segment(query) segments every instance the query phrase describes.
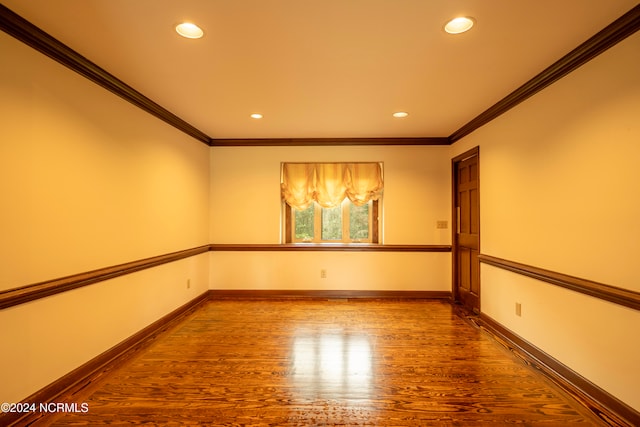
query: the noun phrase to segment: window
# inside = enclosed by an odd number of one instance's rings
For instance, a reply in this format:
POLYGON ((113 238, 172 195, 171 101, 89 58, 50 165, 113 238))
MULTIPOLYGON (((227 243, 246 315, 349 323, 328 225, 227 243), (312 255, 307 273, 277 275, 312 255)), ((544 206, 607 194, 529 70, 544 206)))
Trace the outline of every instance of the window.
POLYGON ((379 243, 379 237, 382 185, 382 165, 378 163, 284 163, 282 167, 282 177, 281 182, 284 213, 284 243, 379 243))
POLYGON ((378 243, 378 211, 379 201, 370 201, 360 207, 356 205, 347 198, 340 205, 332 208, 323 208, 316 201, 305 210, 297 210, 288 206, 285 208, 290 211, 288 216, 291 225, 289 239, 284 240, 288 242, 321 243, 378 243))

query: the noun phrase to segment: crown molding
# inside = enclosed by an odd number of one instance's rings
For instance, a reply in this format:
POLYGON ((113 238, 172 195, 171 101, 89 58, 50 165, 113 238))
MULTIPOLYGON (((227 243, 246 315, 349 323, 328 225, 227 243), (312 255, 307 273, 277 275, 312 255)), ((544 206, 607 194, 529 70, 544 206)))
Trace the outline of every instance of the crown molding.
POLYGON ((214 147, 236 147, 243 146, 247 147, 258 146, 352 146, 365 145, 369 146, 378 145, 389 145, 393 146, 404 145, 450 145, 450 140, 446 137, 400 137, 396 138, 265 138, 243 139, 211 139, 210 145, 214 147))
POLYGON ((486 124, 571 72, 634 33, 640 29, 640 5, 638 5, 550 66, 508 95, 467 123, 449 136, 450 143, 452 144, 486 124))
POLYGON ((208 145, 210 140, 207 135, 136 90, 69 47, 1 4, 0 5, 0 29, 17 39, 97 84, 117 95, 141 109, 153 115, 190 136, 208 145))
POLYGON ((0 4, 0 29, 19 40, 135 105, 198 140, 212 147, 291 146, 405 145, 451 145, 509 110, 634 33, 640 29, 640 5, 635 7, 572 51, 454 132, 448 137, 374 138, 267 138, 245 139, 224 139, 212 138, 128 85, 4 6, 0 4))

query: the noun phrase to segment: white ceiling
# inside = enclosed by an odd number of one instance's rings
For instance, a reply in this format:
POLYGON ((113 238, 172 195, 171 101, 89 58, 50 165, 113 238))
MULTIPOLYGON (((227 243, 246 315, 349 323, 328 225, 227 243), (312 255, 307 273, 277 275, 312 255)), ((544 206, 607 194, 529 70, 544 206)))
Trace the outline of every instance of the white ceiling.
POLYGON ((0 0, 0 2, 212 138, 295 138, 446 137, 638 4, 635 0, 178 0, 0 0), (451 36, 442 31, 446 21, 459 15, 475 17, 477 25, 467 34, 451 36), (205 30, 204 39, 186 40, 175 33, 174 25, 184 20, 195 22, 205 30), (410 112, 406 119, 395 119, 390 114, 400 110, 410 112), (248 117, 256 111, 265 115, 260 121, 248 117))

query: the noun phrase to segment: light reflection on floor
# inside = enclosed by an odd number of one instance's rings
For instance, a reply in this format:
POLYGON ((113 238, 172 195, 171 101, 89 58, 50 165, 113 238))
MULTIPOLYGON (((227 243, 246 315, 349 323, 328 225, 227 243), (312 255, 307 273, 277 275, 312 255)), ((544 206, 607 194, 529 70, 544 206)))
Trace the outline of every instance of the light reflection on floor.
POLYGON ((292 378, 296 389, 301 399, 345 399, 350 400, 369 399, 372 395, 373 372, 372 367, 372 346, 367 336, 350 334, 336 329, 325 331, 312 331, 307 329, 297 331, 293 344, 293 373, 292 378))

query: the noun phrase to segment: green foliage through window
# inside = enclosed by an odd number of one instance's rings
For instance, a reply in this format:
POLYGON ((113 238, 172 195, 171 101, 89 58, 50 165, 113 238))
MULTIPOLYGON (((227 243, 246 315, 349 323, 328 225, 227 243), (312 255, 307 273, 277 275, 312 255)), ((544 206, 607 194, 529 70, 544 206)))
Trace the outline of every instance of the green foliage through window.
POLYGON ((350 225, 349 223, 350 240, 365 240, 369 239, 369 234, 370 204, 366 204, 362 206, 357 206, 352 203, 350 203, 349 211, 350 209, 349 217, 350 225))
POLYGON ((333 208, 322 208, 316 203, 302 211, 290 208, 293 222, 292 241, 299 242, 372 242, 377 243, 377 239, 372 238, 373 227, 377 227, 377 219, 373 218, 372 201, 362 206, 356 206, 347 198, 341 205, 333 208))
POLYGON ((315 206, 312 204, 310 207, 303 211, 293 210, 295 217, 295 239, 298 240, 309 241, 313 240, 314 236, 314 210, 315 206))
POLYGON ((338 206, 333 208, 322 208, 321 221, 321 227, 322 231, 321 235, 323 241, 330 240, 335 240, 339 241, 342 240, 342 206, 338 206))

